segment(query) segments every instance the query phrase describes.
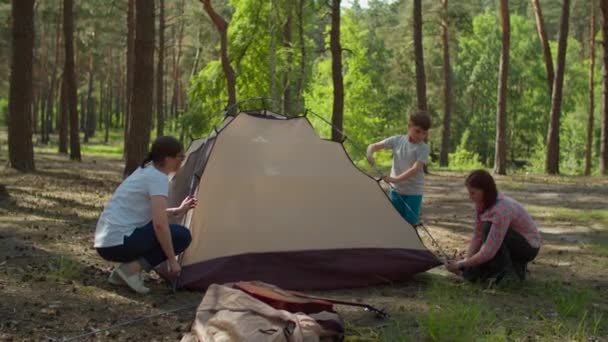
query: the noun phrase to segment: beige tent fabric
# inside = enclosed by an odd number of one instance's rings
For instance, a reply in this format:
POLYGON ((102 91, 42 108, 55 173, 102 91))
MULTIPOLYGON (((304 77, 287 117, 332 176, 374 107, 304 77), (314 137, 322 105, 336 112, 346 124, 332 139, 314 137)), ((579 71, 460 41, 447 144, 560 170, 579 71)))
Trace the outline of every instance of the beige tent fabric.
POLYGON ((321 327, 313 318, 303 314, 296 314, 281 310, 277 310, 242 291, 224 285, 212 284, 208 289, 198 309, 191 331, 182 338, 182 342, 238 342, 242 341, 259 342, 315 342, 320 341, 321 327), (284 329, 290 329, 291 334, 285 334, 284 329))
POLYGON ((320 139, 306 118, 275 120, 240 114, 218 135, 197 191, 199 205, 188 217, 186 224, 190 227, 193 239, 182 260, 184 266, 221 257, 250 253, 363 248, 390 248, 426 250, 412 227, 402 219, 375 181, 355 168, 341 145, 320 139))

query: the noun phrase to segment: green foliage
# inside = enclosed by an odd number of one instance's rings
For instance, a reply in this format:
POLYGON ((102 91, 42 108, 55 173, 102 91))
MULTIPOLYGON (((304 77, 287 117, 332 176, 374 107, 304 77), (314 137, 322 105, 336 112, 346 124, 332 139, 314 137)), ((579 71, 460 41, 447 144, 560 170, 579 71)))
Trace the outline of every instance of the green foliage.
POLYGON ((0 98, 0 126, 4 126, 7 124, 8 118, 8 100, 4 98, 0 98))
POLYGON ((460 143, 454 152, 449 154, 449 162, 450 168, 455 169, 469 170, 481 168, 484 166, 481 164, 479 155, 475 152, 471 152, 468 148, 469 143, 470 131, 466 129, 461 138, 460 143))

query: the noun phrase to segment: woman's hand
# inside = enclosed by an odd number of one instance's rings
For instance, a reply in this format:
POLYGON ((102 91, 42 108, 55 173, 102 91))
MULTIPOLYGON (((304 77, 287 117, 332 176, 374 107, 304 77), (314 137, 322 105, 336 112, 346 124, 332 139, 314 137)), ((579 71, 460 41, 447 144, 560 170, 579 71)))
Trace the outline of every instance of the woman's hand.
POLYGON ((178 211, 179 215, 183 215, 183 214, 187 213, 188 210, 196 207, 198 203, 198 199, 191 195, 185 198, 182 202, 180 206, 177 211, 178 211))
POLYGON ((449 271, 457 275, 461 275, 462 272, 461 271, 459 268, 459 262, 461 262, 460 260, 456 261, 457 260, 448 260, 445 265, 445 266, 447 269, 449 271))
POLYGON ((169 276, 174 277, 176 277, 180 275, 181 271, 181 267, 175 258, 171 258, 167 260, 167 268, 169 276))

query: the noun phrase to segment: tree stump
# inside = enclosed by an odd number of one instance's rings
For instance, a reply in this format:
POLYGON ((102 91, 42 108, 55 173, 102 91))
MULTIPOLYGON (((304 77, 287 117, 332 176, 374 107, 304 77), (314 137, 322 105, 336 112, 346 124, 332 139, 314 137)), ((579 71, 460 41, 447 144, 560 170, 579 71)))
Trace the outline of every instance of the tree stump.
POLYGON ((4 201, 10 199, 10 195, 7 190, 5 185, 0 184, 0 201, 4 201))

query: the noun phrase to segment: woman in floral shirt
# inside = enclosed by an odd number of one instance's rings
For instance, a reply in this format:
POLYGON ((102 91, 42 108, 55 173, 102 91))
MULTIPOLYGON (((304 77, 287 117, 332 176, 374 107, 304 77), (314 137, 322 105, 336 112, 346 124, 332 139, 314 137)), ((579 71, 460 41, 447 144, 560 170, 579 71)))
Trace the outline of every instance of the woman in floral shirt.
POLYGON ((541 245, 541 238, 538 228, 530 215, 523 206, 513 199, 497 191, 496 185, 492 176, 484 170, 477 170, 470 174, 465 183, 468 190, 470 199, 474 202, 476 210, 476 221, 475 230, 465 258, 460 260, 451 260, 445 265, 451 272, 462 275, 466 279, 472 281, 485 281, 492 278, 498 283, 508 272, 513 271, 521 280, 525 280, 527 263, 533 260, 537 255, 541 245))

